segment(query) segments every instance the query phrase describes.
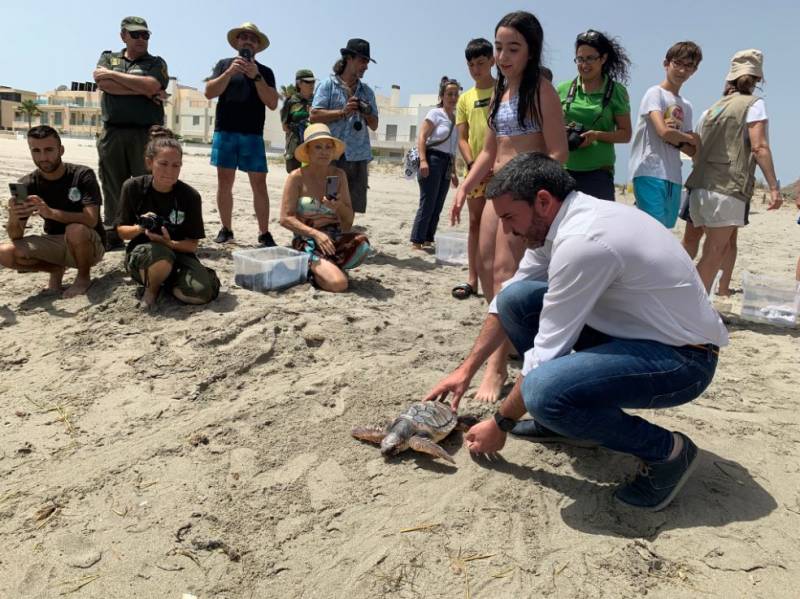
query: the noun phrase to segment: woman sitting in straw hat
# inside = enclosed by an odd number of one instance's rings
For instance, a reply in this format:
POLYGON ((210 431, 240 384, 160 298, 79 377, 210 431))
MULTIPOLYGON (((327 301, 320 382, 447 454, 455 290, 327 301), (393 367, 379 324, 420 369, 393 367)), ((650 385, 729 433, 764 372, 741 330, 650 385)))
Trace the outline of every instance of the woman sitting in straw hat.
POLYGON ((317 286, 326 291, 341 292, 348 288, 348 280, 344 271, 359 266, 370 249, 368 238, 364 235, 350 232, 354 216, 345 172, 330 163, 343 155, 345 143, 332 136, 326 124, 312 124, 305 130, 304 143, 297 147, 294 157, 304 165, 290 174, 285 183, 282 202, 280 224, 295 234, 291 247, 309 254, 310 276, 317 286))

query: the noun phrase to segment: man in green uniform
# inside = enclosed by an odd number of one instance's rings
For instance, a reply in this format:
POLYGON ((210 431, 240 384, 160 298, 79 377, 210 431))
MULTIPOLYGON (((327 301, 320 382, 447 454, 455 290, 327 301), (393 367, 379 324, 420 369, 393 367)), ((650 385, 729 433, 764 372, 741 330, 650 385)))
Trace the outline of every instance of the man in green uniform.
POLYGON ((288 173, 302 166, 300 162, 294 158, 294 151, 303 141, 303 133, 308 124, 311 102, 313 98, 316 79, 312 71, 308 69, 301 69, 296 72, 295 85, 296 92, 285 100, 280 115, 284 130, 286 134, 285 155, 286 169, 288 173))
POLYGON ((148 54, 148 42, 150 34, 146 21, 140 17, 125 17, 121 23, 121 38, 126 47, 119 52, 103 51, 93 75, 99 89, 103 92, 101 105, 104 131, 98 142, 99 170, 104 196, 104 224, 108 231, 109 249, 119 248, 123 245, 112 227, 119 207, 119 197, 122 183, 130 177, 146 174, 144 151, 147 141, 149 128, 153 125, 162 125, 164 120, 164 104, 168 82, 167 66, 163 58, 148 54))

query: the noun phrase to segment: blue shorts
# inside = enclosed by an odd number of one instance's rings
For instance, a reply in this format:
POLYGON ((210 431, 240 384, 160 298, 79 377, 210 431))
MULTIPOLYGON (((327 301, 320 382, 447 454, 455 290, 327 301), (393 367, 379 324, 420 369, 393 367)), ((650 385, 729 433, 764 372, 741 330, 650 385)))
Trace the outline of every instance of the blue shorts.
POLYGON ((247 172, 268 172, 264 141, 261 135, 255 134, 247 134, 235 132, 215 131, 212 140, 211 165, 222 168, 237 169, 247 172))
POLYGON ((682 185, 653 177, 642 176, 633 178, 633 188, 636 206, 640 209, 654 217, 666 227, 671 229, 675 226, 680 208, 682 185))

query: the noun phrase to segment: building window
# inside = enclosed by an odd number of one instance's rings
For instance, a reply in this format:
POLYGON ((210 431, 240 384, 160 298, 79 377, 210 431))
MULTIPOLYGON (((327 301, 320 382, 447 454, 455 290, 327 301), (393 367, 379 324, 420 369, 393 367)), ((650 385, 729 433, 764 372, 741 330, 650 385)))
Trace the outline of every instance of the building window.
POLYGON ((413 142, 416 138, 417 134, 417 126, 415 125, 411 125, 409 131, 409 141, 413 142))
POLYGON ((396 141, 397 137, 397 124, 387 124, 386 129, 386 141, 396 141))
POLYGON ((77 123, 76 113, 72 112, 70 114, 70 125, 75 126, 77 123))
POLYGON ((196 127, 200 125, 200 116, 193 116, 192 119, 192 126, 196 127))
POLYGON ((61 126, 63 123, 63 113, 61 112, 55 112, 53 116, 54 116, 54 125, 57 126, 61 126))
POLYGON ((49 125, 49 121, 47 112, 42 112, 40 115, 40 125, 49 125))
POLYGON ((180 115, 176 114, 175 117, 175 125, 178 125, 180 121, 180 115))
POLYGON ((93 128, 94 127, 97 125, 97 115, 93 114, 94 115, 91 115, 90 124, 93 128))

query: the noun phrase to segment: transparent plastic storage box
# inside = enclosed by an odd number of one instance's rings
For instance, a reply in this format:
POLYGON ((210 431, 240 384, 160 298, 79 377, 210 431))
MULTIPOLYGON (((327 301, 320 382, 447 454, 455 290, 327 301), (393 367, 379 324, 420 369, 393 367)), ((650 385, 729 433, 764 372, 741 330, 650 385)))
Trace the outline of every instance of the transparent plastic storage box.
POLYGON ((281 290, 305 281, 307 277, 308 263, 308 255, 289 248, 281 247, 272 247, 233 252, 235 275, 235 283, 242 288, 259 291, 281 290))
POLYGON ((437 263, 453 265, 468 265, 467 244, 467 233, 462 231, 449 231, 435 234, 435 255, 437 263))
POLYGON ((798 290, 798 283, 792 279, 782 280, 753 274, 746 271, 743 276, 743 294, 741 314, 742 318, 751 321, 789 327, 796 326, 798 313, 800 309, 800 290, 798 290))

